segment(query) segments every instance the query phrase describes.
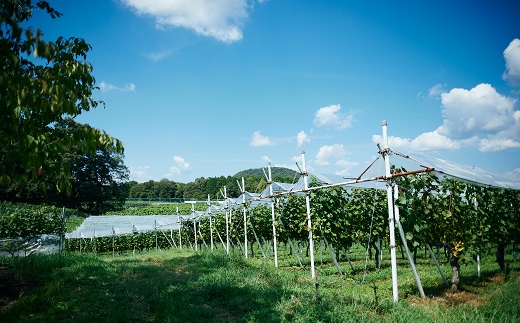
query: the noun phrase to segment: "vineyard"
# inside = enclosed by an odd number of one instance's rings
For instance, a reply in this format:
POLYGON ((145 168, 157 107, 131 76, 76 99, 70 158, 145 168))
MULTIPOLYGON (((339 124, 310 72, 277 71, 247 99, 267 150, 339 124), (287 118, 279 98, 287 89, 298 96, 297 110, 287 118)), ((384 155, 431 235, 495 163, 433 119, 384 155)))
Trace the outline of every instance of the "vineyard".
MULTIPOLYGON (((197 211, 193 211, 190 204, 129 205, 123 212, 127 214, 143 215, 162 213, 186 215, 178 229, 166 231, 154 230, 126 235, 113 235, 89 239, 79 238, 66 240, 66 249, 72 251, 120 254, 172 248, 206 249, 210 250, 219 249, 229 252, 239 251, 246 257, 264 257, 272 259, 277 248, 289 248, 296 265, 309 266, 310 250, 305 194, 295 194, 279 197, 274 204, 274 237, 271 204, 271 199, 257 199, 259 195, 249 194, 244 204, 242 197, 231 199, 232 204, 223 204, 208 211, 208 206, 203 204, 196 205, 197 211)), ((435 258, 439 262, 441 257, 456 269, 463 263, 481 256, 496 253, 499 268, 505 269, 507 265, 504 260, 506 246, 510 246, 514 252, 520 236, 520 191, 478 186, 447 178, 442 179, 431 173, 396 178, 396 182, 399 192, 396 203, 400 211, 400 225, 412 256, 416 260, 417 254, 423 250, 438 250, 435 258)), ((313 239, 317 242, 313 252, 326 252, 331 255, 331 264, 345 254, 348 260, 349 250, 361 246, 365 249, 376 267, 380 267, 382 254, 389 245, 386 190, 372 188, 356 188, 333 187, 317 190, 310 190, 308 194, 313 225, 312 229, 313 239)), ((318 178, 312 176, 311 187, 320 185, 318 178)), ((399 240, 397 246, 404 256, 404 244, 399 240)), ((450 283, 457 285, 460 279, 457 275, 450 283)), ((336 269, 341 273, 340 267, 336 264, 336 269)))
MULTIPOLYGON (((241 195, 235 199, 227 197, 224 190, 221 201, 203 203, 153 204, 142 202, 128 202, 124 210, 101 216, 91 216, 73 232, 66 235, 64 249, 72 252, 120 255, 175 248, 193 250, 221 250, 228 254, 239 252, 245 257, 259 257, 271 261, 278 267, 277 249, 288 250, 293 260, 291 266, 310 267, 312 280, 316 278, 314 254, 328 253, 331 265, 340 276, 344 274, 340 263, 342 254, 353 272, 354 267, 349 257, 351 250, 362 247, 366 252, 365 269, 370 258, 376 268, 380 268, 385 250, 389 250, 392 261, 392 279, 397 273, 394 264, 396 250, 400 250, 403 258, 407 257, 414 274, 420 294, 424 297, 420 279, 415 270, 418 254, 423 250, 430 255, 445 283, 455 289, 459 287, 461 277, 460 265, 474 259, 480 268, 480 258, 494 253, 500 270, 509 270, 505 255, 508 245, 516 262, 516 247, 520 237, 520 191, 507 187, 515 182, 499 182, 480 173, 471 180, 462 180, 427 167, 416 172, 394 166, 385 176, 369 177, 366 181, 359 178, 350 181, 316 174, 310 175, 304 170, 298 183, 275 183, 267 175, 268 187, 261 193, 249 193, 239 184, 241 195), (449 283, 440 265, 441 260, 449 264, 452 271, 449 283), (91 221, 99 221, 97 229, 87 230, 91 221)), ((65 210, 41 208, 22 212, 12 208, 4 212, 2 228, 9 227, 12 232, 0 231, 4 237, 29 235, 39 230, 63 234, 65 210), (33 213, 36 217, 24 216, 23 212, 33 213), (33 223, 18 223, 22 218, 33 223)))

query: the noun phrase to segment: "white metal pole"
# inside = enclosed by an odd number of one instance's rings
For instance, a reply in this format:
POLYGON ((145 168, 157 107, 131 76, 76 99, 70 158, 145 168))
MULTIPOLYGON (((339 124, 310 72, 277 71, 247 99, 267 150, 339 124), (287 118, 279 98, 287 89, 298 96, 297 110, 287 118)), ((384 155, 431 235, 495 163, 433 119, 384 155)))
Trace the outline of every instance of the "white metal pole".
MULTIPOLYGON (((274 259, 276 268, 278 267, 277 248, 276 228, 275 223, 275 213, 274 202, 274 198, 272 198, 271 203, 272 221, 273 241, 274 259)), ((271 169, 271 165, 272 164, 268 163, 268 174, 269 190, 271 197, 273 194, 273 186, 271 169)))
POLYGON ((182 242, 181 233, 182 223, 180 219, 179 213, 178 206, 176 208, 176 212, 178 217, 178 221, 179 227, 178 231, 179 237, 179 244, 181 251, 182 249, 182 242))
POLYGON ((477 270, 478 278, 482 277, 481 276, 481 273, 480 254, 477 254, 477 270))
POLYGON ((210 240, 211 250, 213 250, 214 249, 213 236, 212 220, 211 213, 211 207, 210 196, 208 193, 208 210, 210 226, 210 240))
POLYGON ((192 216, 194 232, 194 239, 195 247, 195 251, 198 251, 197 237, 196 226, 195 216, 194 209, 194 204, 193 202, 191 203, 192 207, 192 216))
POLYGON ((245 247, 244 245, 245 256, 246 260, 248 257, 248 248, 247 229, 247 222, 246 209, 245 202, 246 204, 245 191, 245 184, 244 177, 242 177, 242 186, 243 206, 243 210, 244 230, 244 239, 245 247))
POLYGON ((308 174, 306 170, 305 156, 305 152, 303 150, 302 155, 302 162, 304 181, 305 196, 306 202, 307 220, 307 224, 309 232, 309 247, 310 251, 311 273, 311 278, 315 278, 314 254, 314 247, 312 229, 312 224, 310 212, 310 203, 309 192, 307 191, 308 187, 308 174))
POLYGON ((391 175, 389 155, 389 151, 387 131, 387 123, 384 119, 382 123, 382 127, 384 146, 384 153, 385 166, 387 181, 387 196, 389 221, 390 243, 389 248, 390 246, 391 262, 393 299, 394 303, 398 301, 398 294, 397 273, 396 254, 395 231, 394 208, 392 189, 391 180, 391 175))
MULTIPOLYGON (((229 253, 229 248, 230 244, 229 237, 229 221, 228 214, 229 212, 228 207, 230 207, 226 204, 226 210, 225 214, 226 218, 226 251, 228 255, 229 253)), ((227 197, 226 186, 224 186, 224 197, 225 203, 227 203, 227 197)))

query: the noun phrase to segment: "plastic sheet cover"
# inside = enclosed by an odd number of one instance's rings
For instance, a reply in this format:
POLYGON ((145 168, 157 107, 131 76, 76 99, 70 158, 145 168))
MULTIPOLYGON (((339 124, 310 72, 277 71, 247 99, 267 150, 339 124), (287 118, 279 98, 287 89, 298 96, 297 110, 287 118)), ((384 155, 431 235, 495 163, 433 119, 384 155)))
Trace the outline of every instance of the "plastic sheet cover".
POLYGON ((179 223, 183 216, 171 215, 157 215, 153 216, 89 216, 74 232, 66 234, 66 238, 87 238, 131 234, 135 232, 144 232, 158 230, 166 231, 179 229, 180 223, 179 223))

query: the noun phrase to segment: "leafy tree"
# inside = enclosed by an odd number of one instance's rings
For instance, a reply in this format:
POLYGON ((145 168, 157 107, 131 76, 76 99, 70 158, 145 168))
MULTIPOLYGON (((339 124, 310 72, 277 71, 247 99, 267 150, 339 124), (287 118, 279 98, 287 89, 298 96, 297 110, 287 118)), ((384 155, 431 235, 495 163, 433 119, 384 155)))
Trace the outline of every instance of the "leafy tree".
POLYGON ((157 197, 162 198, 172 198, 176 197, 177 186, 176 183, 167 179, 161 179, 160 181, 155 183, 155 190, 157 197))
POLYGON ((123 155, 116 153, 110 146, 106 149, 98 148, 95 154, 86 155, 73 151, 69 155, 73 179, 72 196, 66 198, 71 202, 70 207, 82 210, 88 213, 101 214, 108 210, 122 207, 128 194, 123 183, 128 180, 129 174, 128 169, 123 162, 123 155))
POLYGON ((66 190, 71 193, 70 177, 62 175, 69 173, 63 158, 68 147, 78 147, 82 153, 94 154, 99 146, 112 146, 115 152, 123 153, 123 146, 120 141, 97 129, 78 124, 74 131, 58 131, 57 127, 67 118, 73 118, 85 111, 95 108, 103 102, 93 100, 92 93, 95 88, 95 78, 91 75, 92 65, 86 61, 86 56, 91 47, 84 39, 59 37, 56 41, 47 41, 43 39, 43 32, 38 28, 25 27, 35 10, 42 10, 54 19, 62 16, 45 1, 19 0, 4 0, 0 4, 0 113, 2 117, 0 123, 0 185, 7 185, 14 182, 23 182, 40 177, 45 172, 48 178, 58 179, 55 183, 60 191, 66 190))
POLYGON ((203 177, 199 178, 198 178, 193 182, 191 182, 185 185, 183 193, 183 198, 188 199, 206 200, 207 199, 206 186, 207 180, 203 177))
MULTIPOLYGON (((123 161, 123 155, 116 152, 112 145, 98 147, 95 153, 84 153, 77 147, 67 147, 63 157, 63 164, 70 172, 61 174, 59 179, 45 172, 38 179, 32 179, 26 183, 15 183, 4 189, 0 189, 0 199, 18 202, 29 202, 35 204, 40 204, 44 203, 53 205, 79 209, 88 213, 100 214, 110 209, 118 208, 122 206, 128 194, 127 188, 124 184, 128 178, 128 170, 123 161), (51 184, 60 181, 72 183, 70 191, 65 192, 57 190, 55 185, 50 185, 44 191, 40 189, 38 183, 44 181, 51 184)), ((86 127, 76 123, 70 119, 66 119, 63 124, 56 126, 57 131, 73 131, 78 127, 86 127)))

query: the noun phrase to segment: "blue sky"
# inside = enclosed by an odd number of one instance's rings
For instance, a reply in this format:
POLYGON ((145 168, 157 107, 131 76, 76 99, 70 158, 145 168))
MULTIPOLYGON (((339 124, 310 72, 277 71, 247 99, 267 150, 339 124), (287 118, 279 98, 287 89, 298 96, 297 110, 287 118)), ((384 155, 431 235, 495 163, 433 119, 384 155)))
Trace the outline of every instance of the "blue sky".
POLYGON ((189 182, 199 177, 229 176, 241 170, 272 165, 294 168, 304 150, 309 171, 356 176, 377 156, 376 143, 380 141, 382 119, 387 120, 391 148, 410 153, 417 152, 520 179, 520 4, 516 1, 369 1, 253 0, 109 0, 71 1, 49 1, 63 16, 55 21, 38 13, 30 23, 42 30, 46 39, 53 40, 60 35, 84 38, 93 48, 87 57, 100 90, 95 92, 95 98, 106 102, 106 106, 80 115, 77 120, 101 129, 124 142, 125 163, 131 171, 130 178, 139 182, 166 178, 180 182, 189 182))

